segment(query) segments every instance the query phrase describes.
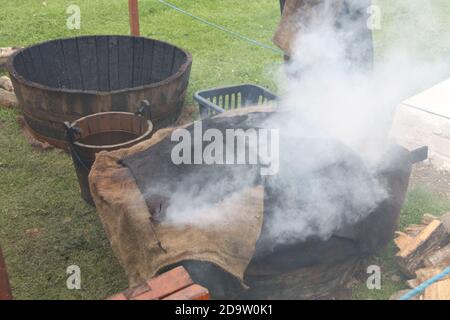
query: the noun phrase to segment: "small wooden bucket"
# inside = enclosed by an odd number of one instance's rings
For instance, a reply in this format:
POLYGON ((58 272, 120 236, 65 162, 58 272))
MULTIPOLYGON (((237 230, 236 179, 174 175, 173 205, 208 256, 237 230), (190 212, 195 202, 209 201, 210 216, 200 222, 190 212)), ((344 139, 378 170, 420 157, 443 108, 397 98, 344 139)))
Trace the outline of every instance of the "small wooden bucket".
POLYGON ((153 123, 143 116, 144 110, 143 106, 135 113, 117 112, 109 112, 93 114, 82 118, 70 124, 67 121, 65 124, 67 131, 66 135, 80 186, 82 198, 89 204, 94 205, 89 187, 88 176, 91 168, 95 160, 95 154, 102 151, 111 151, 130 147, 151 137, 153 130, 153 123))

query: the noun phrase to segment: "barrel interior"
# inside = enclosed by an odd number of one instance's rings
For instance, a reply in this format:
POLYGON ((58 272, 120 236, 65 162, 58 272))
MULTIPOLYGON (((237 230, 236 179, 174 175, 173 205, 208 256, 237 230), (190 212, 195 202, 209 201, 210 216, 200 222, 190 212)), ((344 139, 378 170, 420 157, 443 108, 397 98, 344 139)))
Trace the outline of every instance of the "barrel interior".
POLYGON ((72 128, 77 129, 78 134, 70 150, 79 182, 82 198, 89 204, 94 205, 90 191, 88 177, 91 167, 95 160, 96 153, 103 151, 110 151, 130 147, 142 141, 151 137, 153 130, 153 124, 144 117, 136 115, 132 113, 118 112, 105 112, 84 117, 71 124, 72 128))
POLYGON ((143 117, 139 117, 129 113, 102 113, 83 118, 74 123, 73 126, 80 129, 80 134, 75 143, 77 146, 86 147, 96 147, 102 149, 113 146, 128 144, 131 142, 144 136, 148 136, 152 130, 152 124, 143 117))
POLYGON ((113 91, 138 87, 160 82, 177 73, 188 60, 188 54, 182 50, 169 44, 156 40, 140 37, 116 36, 87 36, 81 37, 55 40, 30 47, 20 52, 14 57, 13 66, 16 72, 26 80, 52 88, 86 91, 113 91))

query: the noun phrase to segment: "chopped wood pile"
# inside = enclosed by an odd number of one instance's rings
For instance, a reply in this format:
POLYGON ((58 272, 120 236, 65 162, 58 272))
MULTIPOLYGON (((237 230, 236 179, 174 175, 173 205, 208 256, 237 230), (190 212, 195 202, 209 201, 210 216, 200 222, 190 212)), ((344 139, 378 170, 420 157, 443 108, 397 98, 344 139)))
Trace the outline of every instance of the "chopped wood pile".
MULTIPOLYGON (((408 226, 403 232, 396 232, 397 236, 394 241, 399 250, 395 258, 400 269, 409 280, 405 283, 412 289, 439 274, 450 265, 450 212, 439 218, 425 213, 421 224, 408 226)), ((450 275, 436 282, 428 287, 419 295, 414 298, 420 300, 450 300, 450 275)), ((398 298, 405 292, 397 293, 392 299, 398 298)))

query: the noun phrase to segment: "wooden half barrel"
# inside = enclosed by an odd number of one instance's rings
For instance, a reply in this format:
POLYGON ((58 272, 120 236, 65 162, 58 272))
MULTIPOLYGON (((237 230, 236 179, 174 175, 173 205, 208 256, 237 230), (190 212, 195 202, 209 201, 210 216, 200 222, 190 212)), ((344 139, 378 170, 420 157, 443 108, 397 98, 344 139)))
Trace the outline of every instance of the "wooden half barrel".
POLYGON ((157 129, 170 125, 176 121, 181 113, 188 85, 192 61, 191 55, 186 51, 165 42, 142 37, 120 36, 85 36, 81 37, 54 40, 32 46, 18 51, 9 59, 7 67, 26 122, 35 137, 60 148, 66 148, 64 121, 72 122, 80 118, 91 114, 114 111, 123 112, 135 112, 135 107, 141 100, 148 100, 151 105, 152 122, 157 129))
POLYGON ((82 198, 89 204, 94 205, 89 186, 88 177, 91 168, 95 160, 95 154, 102 151, 111 151, 130 147, 141 142, 151 137, 153 130, 153 123, 144 117, 133 113, 117 112, 107 112, 86 116, 70 124, 65 122, 66 133, 69 143, 69 148, 72 156, 80 187, 82 198))

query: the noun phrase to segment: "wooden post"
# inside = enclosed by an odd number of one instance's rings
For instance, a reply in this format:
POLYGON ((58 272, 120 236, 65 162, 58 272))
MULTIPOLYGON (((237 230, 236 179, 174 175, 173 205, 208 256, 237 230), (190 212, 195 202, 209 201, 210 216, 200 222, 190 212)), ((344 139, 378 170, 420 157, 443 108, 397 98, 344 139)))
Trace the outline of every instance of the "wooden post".
POLYGON ((129 0, 129 11, 130 27, 131 35, 135 36, 139 36, 140 34, 139 17, 138 0, 129 0))
POLYGON ((280 5, 281 13, 283 13, 286 0, 280 0, 280 5))
POLYGON ((0 300, 11 300, 13 299, 12 295, 9 281, 6 269, 6 267, 1 248, 0 249, 0 300))

